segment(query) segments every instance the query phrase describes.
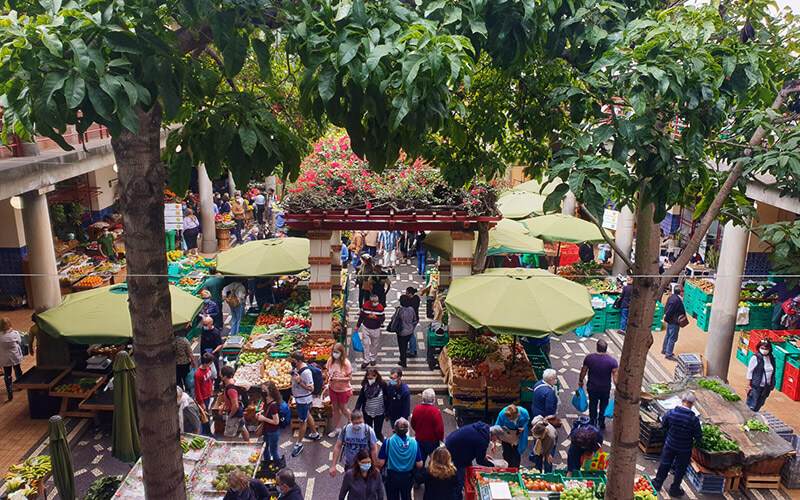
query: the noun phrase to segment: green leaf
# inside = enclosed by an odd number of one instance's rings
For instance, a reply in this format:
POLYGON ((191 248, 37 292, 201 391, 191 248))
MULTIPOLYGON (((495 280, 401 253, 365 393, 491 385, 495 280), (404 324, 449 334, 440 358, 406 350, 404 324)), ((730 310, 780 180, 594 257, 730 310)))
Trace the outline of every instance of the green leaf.
POLYGON ((101 117, 109 122, 113 121, 114 102, 109 95, 98 87, 91 85, 87 89, 88 96, 95 112, 101 117))
POLYGON ((44 44, 50 53, 57 57, 62 57, 63 45, 59 38, 55 35, 51 33, 42 33, 42 40, 44 44))
POLYGON ((249 39, 237 33, 227 43, 222 53, 225 69, 226 76, 232 78, 240 72, 244 64, 249 46, 249 39))
POLYGON ((267 79, 271 74, 271 62, 270 45, 264 41, 256 38, 251 40, 251 44, 258 61, 260 74, 263 79, 267 79))
POLYGON ((569 186, 565 183, 561 183, 555 187, 551 193, 547 196, 543 204, 543 209, 545 213, 552 213, 558 211, 564 197, 569 190, 569 186))
POLYGON ((351 38, 347 38, 339 47, 339 65, 343 66, 350 62, 354 58, 358 52, 360 45, 360 41, 356 39, 351 38))
POLYGON ((79 76, 67 80, 64 91, 67 104, 70 109, 77 108, 83 100, 86 92, 85 80, 79 76))
POLYGON ((635 92, 630 95, 629 101, 635 112, 639 115, 644 115, 647 106, 645 93, 640 91, 641 92, 635 92))
POLYGON ((371 50, 366 62, 367 70, 371 72, 375 70, 379 63, 381 58, 387 55, 391 52, 392 48, 390 45, 378 45, 371 50))
POLYGON ((319 73, 318 86, 318 91, 324 105, 334 96, 336 88, 336 74, 334 68, 327 66, 319 73))
POLYGON ((338 5, 337 12, 333 22, 337 22, 343 19, 349 15, 352 8, 353 4, 351 0, 341 0, 338 5))
POLYGON ((168 168, 168 180, 170 188, 177 193, 185 193, 189 187, 191 177, 192 163, 191 158, 188 153, 182 153, 173 156, 168 168))
POLYGON ((123 103, 117 109, 117 116, 119 119, 121 125, 136 135, 140 132, 140 120, 134 108, 123 103))
POLYGON ((123 53, 142 54, 142 50, 135 35, 129 32, 121 31, 109 31, 104 35, 106 46, 114 51, 123 53))
POLYGON ((611 125, 607 124, 603 124, 594 129, 592 136, 592 141, 595 146, 599 146, 610 138, 614 134, 615 130, 611 125))
POLYGON ((257 144, 257 134, 253 129, 246 125, 239 127, 239 136, 243 151, 248 156, 252 154, 257 144))
POLYGON ((76 65, 81 73, 87 71, 91 62, 86 44, 80 38, 75 38, 68 41, 73 50, 73 58, 76 65))

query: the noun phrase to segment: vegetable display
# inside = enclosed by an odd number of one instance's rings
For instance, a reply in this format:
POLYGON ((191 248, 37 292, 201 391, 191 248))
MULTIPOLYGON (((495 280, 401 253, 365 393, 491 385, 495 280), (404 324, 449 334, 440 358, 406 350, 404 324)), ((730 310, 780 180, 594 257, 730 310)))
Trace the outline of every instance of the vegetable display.
POLYGON ((746 431, 770 432, 771 428, 767 425, 756 419, 749 419, 746 423, 742 425, 742 429, 746 431))
POLYGON ((29 458, 21 464, 14 464, 9 467, 8 472, 4 477, 4 480, 7 492, 24 491, 26 496, 31 496, 35 495, 36 489, 32 487, 32 483, 47 476, 52 471, 50 456, 46 455, 41 455, 29 458))
POLYGON ((702 379, 697 382, 698 386, 716 393, 721 395, 726 401, 732 402, 736 402, 741 400, 740 396, 734 394, 727 388, 719 382, 712 380, 702 379))
POLYGON ((239 363, 243 365, 246 364, 256 363, 256 362, 260 361, 266 357, 266 352, 242 352, 239 357, 239 363))
POLYGON ((447 345, 447 349, 448 355, 452 358, 459 358, 475 360, 481 360, 490 352, 496 349, 491 349, 490 344, 480 339, 474 342, 467 338, 462 337, 460 338, 451 338, 447 345))
POLYGON ((702 431, 703 437, 697 447, 703 450, 709 452, 735 451, 739 451, 740 447, 736 442, 729 439, 721 432, 717 426, 708 424, 704 424, 702 427, 702 431))
POLYGON ((251 465, 243 466, 221 465, 217 467, 217 476, 211 483, 217 491, 224 491, 228 489, 228 478, 231 472, 237 469, 241 470, 250 477, 254 474, 255 466, 251 465))
POLYGON ((195 437, 191 440, 181 439, 182 454, 186 454, 191 450, 199 450, 206 446, 206 442, 203 438, 199 437, 195 437))
POLYGON ((586 488, 569 488, 560 493, 560 500, 592 500, 594 497, 591 489, 586 488))

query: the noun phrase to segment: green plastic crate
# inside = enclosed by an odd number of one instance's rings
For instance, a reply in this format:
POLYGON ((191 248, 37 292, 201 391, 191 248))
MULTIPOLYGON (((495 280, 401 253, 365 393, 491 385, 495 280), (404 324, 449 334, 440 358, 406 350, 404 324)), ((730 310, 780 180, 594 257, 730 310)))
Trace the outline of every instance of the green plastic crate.
POLYGON ((436 347, 445 346, 449 341, 449 335, 440 336, 436 335, 434 331, 432 331, 429 326, 427 340, 427 346, 431 346, 436 347))
POLYGON ((580 479, 591 480, 596 483, 601 482, 604 484, 606 483, 607 477, 606 471, 601 471, 579 470, 581 471, 574 472, 573 475, 580 479))
POLYGON ((524 380, 520 381, 521 393, 521 398, 520 398, 522 402, 531 402, 533 399, 533 393, 534 387, 538 380, 524 380))
POLYGON ((788 342, 773 342, 773 356, 774 354, 776 364, 775 369, 775 387, 777 390, 781 390, 783 382, 785 366, 787 355, 800 353, 800 350, 792 344, 788 342))
POLYGON ((546 482, 564 485, 564 475, 555 473, 534 473, 521 473, 520 476, 522 480, 522 486, 525 487, 524 482, 525 479, 538 480, 546 481, 546 482))
POLYGON ((542 374, 546 369, 551 368, 550 362, 546 356, 542 355, 529 355, 529 359, 531 363, 534 373, 539 381, 542 377, 542 374))

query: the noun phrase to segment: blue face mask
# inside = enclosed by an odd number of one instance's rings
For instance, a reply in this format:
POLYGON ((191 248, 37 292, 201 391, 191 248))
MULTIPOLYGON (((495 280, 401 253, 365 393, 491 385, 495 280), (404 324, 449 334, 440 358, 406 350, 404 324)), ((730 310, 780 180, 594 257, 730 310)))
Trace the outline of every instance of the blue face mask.
POLYGON ((367 464, 359 464, 362 471, 369 471, 371 467, 371 463, 367 464))
POLYGON ((388 381, 389 385, 392 386, 396 385, 397 383, 397 381, 393 379, 390 378, 388 381))
POLYGON ((238 488, 233 488, 232 486, 231 491, 236 492, 238 492, 238 488))
POLYGON ((353 430, 356 432, 360 432, 363 427, 363 425, 359 424, 357 425, 353 425, 353 430))
POLYGON ((204 299, 204 303, 208 304, 209 303, 211 302, 211 299, 204 299))

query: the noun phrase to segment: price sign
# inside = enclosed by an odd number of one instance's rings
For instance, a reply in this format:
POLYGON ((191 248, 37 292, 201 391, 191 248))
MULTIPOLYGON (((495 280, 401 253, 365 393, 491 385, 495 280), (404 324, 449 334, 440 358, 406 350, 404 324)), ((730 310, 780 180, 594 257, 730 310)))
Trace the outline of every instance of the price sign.
POLYGON ((183 211, 180 203, 167 203, 164 207, 164 212, 165 230, 169 231, 172 230, 182 230, 183 226, 183 211))
POLYGON ((278 372, 276 372, 278 371, 273 369, 268 372, 270 376, 276 376, 278 372))

